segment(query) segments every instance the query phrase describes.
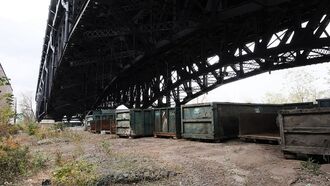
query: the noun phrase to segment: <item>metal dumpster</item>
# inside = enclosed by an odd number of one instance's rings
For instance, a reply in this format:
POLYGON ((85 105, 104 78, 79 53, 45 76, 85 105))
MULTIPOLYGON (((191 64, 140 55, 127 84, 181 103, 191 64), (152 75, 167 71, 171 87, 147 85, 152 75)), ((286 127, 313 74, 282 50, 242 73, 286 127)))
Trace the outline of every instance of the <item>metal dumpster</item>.
POLYGON ((330 108, 315 108, 313 109, 290 110, 280 111, 279 118, 281 141, 281 147, 284 154, 294 154, 317 155, 330 155, 330 108))
POLYGON ((246 113, 240 114, 239 123, 239 138, 244 140, 261 141, 266 141, 280 143, 280 137, 279 128, 277 122, 277 116, 278 111, 285 109, 294 109, 309 108, 313 108, 314 106, 313 102, 307 102, 305 103, 298 103, 282 104, 274 105, 274 108, 276 108, 273 113, 246 113))
POLYGON ((101 113, 99 113, 100 129, 100 131, 105 131, 106 133, 115 134, 116 134, 116 125, 115 114, 115 110, 101 110, 101 113))
POLYGON ((116 112, 117 130, 117 135, 121 137, 141 137, 152 136, 153 134, 153 114, 151 109, 144 109, 146 110, 138 109, 132 109, 128 110, 119 110, 116 112))
POLYGON ((157 137, 162 136, 179 138, 180 136, 180 124, 181 123, 177 122, 176 114, 177 116, 176 109, 174 108, 156 108, 158 109, 153 109, 154 115, 154 136, 157 137))
POLYGON ((327 99, 318 99, 316 100, 318 104, 319 107, 330 107, 330 99, 329 98, 327 99))
POLYGON ((204 103, 202 104, 186 105, 181 107, 181 134, 183 138, 213 140, 217 141, 230 138, 237 138, 239 131, 239 118, 240 114, 247 113, 276 113, 278 109, 278 105, 262 104, 253 104, 231 103, 204 103))
POLYGON ((89 115, 85 118, 91 127, 91 132, 98 133, 102 132, 100 131, 104 131, 107 133, 116 134, 116 125, 115 114, 115 110, 96 110, 98 111, 93 111, 92 114, 89 115))

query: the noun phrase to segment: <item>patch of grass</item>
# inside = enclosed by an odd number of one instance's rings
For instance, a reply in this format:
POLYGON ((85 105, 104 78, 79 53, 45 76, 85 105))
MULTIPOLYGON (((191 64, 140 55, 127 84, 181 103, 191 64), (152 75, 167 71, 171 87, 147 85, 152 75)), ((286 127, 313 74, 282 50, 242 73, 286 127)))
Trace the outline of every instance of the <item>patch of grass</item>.
POLYGON ((301 168, 306 171, 315 175, 319 175, 320 173, 320 166, 314 159, 310 158, 306 161, 301 162, 301 168))
POLYGON ((49 160, 49 158, 44 154, 40 152, 35 152, 37 153, 33 154, 32 160, 31 164, 33 172, 34 171, 38 171, 43 169, 47 167, 47 163, 49 160))
POLYGON ((75 143, 81 143, 81 142, 83 138, 82 134, 80 134, 80 133, 68 130, 64 130, 61 135, 64 138, 66 138, 75 143))
POLYGON ((55 156, 55 165, 57 166, 61 166, 62 165, 64 160, 63 159, 63 153, 61 151, 57 150, 56 149, 55 156))
POLYGON ((101 144, 101 148, 107 155, 111 155, 112 154, 111 143, 108 141, 102 141, 101 144))
POLYGON ((76 144, 75 147, 75 149, 73 153, 73 159, 76 159, 84 154, 84 150, 82 146, 80 145, 82 144, 76 144))
POLYGON ((92 185, 96 183, 97 179, 97 177, 95 173, 95 167, 93 164, 83 161, 79 161, 75 160, 77 161, 72 161, 65 164, 64 164, 56 169, 53 173, 53 183, 56 185, 92 185))
POLYGON ((61 136, 61 131, 54 130, 52 127, 39 127, 36 131, 35 135, 38 140, 40 140, 52 138, 57 138, 61 136))
POLYGON ((52 128, 52 129, 56 130, 60 130, 63 131, 66 127, 66 125, 65 124, 61 122, 58 122, 54 124, 52 128))

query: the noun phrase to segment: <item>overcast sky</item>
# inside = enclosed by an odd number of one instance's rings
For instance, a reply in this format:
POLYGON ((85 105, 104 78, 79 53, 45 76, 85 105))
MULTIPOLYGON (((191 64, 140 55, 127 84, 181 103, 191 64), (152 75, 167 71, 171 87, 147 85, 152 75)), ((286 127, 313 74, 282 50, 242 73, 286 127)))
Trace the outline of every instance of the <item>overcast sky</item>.
MULTIPOLYGON (((48 13, 49 0, 0 0, 0 61, 11 81, 15 96, 19 98, 22 93, 34 95, 35 93, 42 48, 48 13)), ((250 78, 223 86, 207 94, 207 101, 235 101, 244 102, 249 101, 261 102, 263 95, 267 92, 280 91, 285 83, 289 83, 285 80, 284 71, 278 71, 271 74, 266 74, 250 78)), ((304 67, 305 70, 313 72, 317 76, 322 77, 326 76, 326 72, 330 68, 330 64, 323 64, 304 67)), ((324 86, 324 83, 320 81, 320 86, 324 86)), ((294 73, 299 73, 299 67, 294 73)))
POLYGON ((48 13, 49 0, 0 0, 0 61, 7 75, 11 79, 11 83, 14 90, 14 95, 19 98, 22 93, 34 95, 36 87, 38 73, 41 55, 41 49, 42 47, 48 13))

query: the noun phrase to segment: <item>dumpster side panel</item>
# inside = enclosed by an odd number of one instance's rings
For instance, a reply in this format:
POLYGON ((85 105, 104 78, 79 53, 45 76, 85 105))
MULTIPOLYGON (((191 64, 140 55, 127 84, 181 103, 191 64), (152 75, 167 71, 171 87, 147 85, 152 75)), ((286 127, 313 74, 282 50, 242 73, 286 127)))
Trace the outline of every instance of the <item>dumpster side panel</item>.
POLYGON ((181 133, 183 138, 209 139, 213 140, 214 138, 215 140, 214 131, 214 127, 213 108, 211 104, 200 104, 202 105, 184 106, 183 106, 181 111, 182 113, 182 120, 181 133))
POLYGON ((139 110, 132 110, 131 113, 131 135, 134 136, 138 136, 143 135, 144 131, 144 118, 143 111, 139 110))
POLYGON ((169 109, 168 112, 169 117, 168 115, 169 131, 168 129, 169 133, 176 133, 176 127, 177 129, 176 122, 176 116, 175 109, 169 109))
POLYGON ((281 112, 279 117, 280 119, 280 130, 282 141, 281 147, 284 152, 298 153, 305 154, 326 155, 330 155, 330 109, 321 108, 319 109, 308 109, 293 111, 281 112))
POLYGON ((155 132, 161 132, 161 119, 160 110, 154 110, 154 120, 155 128, 155 132))
POLYGON ((155 136, 179 137, 181 135, 177 132, 179 132, 178 127, 180 127, 180 123, 177 123, 177 119, 176 110, 175 108, 160 108, 158 109, 154 109, 154 114, 153 116, 155 121, 154 126, 154 132, 155 136))
POLYGON ((152 110, 145 110, 143 111, 144 119, 143 117, 144 123, 143 128, 144 128, 142 136, 152 136, 154 131, 153 120, 154 120, 153 117, 152 110))
POLYGON ((131 121, 130 111, 128 110, 124 111, 120 111, 116 113, 116 121, 117 123, 116 130, 117 128, 116 132, 118 136, 129 136, 131 131, 131 121))

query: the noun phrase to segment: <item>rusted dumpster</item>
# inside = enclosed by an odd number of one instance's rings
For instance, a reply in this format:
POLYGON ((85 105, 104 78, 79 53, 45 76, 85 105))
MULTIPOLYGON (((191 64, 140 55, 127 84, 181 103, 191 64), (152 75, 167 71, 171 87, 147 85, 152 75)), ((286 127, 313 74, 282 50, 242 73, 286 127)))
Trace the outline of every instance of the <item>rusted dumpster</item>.
POLYGON ((274 105, 273 113, 244 113, 240 114, 239 123, 239 138, 246 141, 264 141, 278 143, 280 142, 280 136, 279 129, 277 121, 278 111, 285 109, 294 109, 309 108, 313 108, 314 104, 311 102, 307 102, 305 103, 298 103, 282 104, 274 105))
POLYGON ((115 134, 116 134, 116 125, 115 114, 115 110, 101 110, 102 112, 100 114, 100 131, 105 131, 106 133, 115 134))
POLYGON ((181 134, 183 138, 200 139, 221 141, 221 140, 230 138, 234 138, 238 137, 239 131, 239 116, 242 114, 265 113, 276 113, 278 109, 278 105, 264 104, 253 104, 231 103, 205 103, 203 104, 186 105, 181 107, 181 134))
POLYGON ((115 110, 96 110, 98 111, 93 111, 90 115, 86 117, 87 123, 89 123, 91 130, 89 131, 96 133, 100 133, 101 131, 105 131, 106 133, 115 134, 116 134, 116 125, 115 114, 115 110))
POLYGON ((144 109, 146 110, 138 109, 132 109, 128 110, 119 110, 116 112, 117 130, 117 135, 121 137, 141 137, 152 136, 153 134, 153 114, 151 109, 144 109))
POLYGON ((163 137, 161 136, 178 138, 180 137, 180 123, 177 122, 177 120, 176 115, 179 113, 176 113, 176 109, 174 108, 156 108, 158 109, 153 109, 154 115, 154 137, 163 137))
POLYGON ((96 133, 96 121, 92 120, 90 122, 89 120, 90 128, 90 132, 95 133, 96 133))
POLYGON ((309 155, 330 155, 330 108, 316 108, 312 109, 290 110, 280 111, 279 118, 281 141, 281 147, 284 155, 296 155, 300 154, 309 155))

